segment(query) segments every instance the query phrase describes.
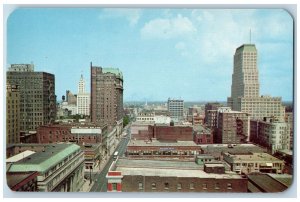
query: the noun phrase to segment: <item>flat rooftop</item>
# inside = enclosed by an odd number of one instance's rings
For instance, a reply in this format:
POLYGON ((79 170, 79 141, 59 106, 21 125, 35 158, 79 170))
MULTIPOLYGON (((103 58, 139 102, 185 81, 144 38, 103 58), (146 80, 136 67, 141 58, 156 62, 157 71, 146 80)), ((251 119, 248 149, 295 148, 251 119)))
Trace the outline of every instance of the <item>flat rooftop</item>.
POLYGON ((220 174, 208 173, 204 172, 202 167, 193 162, 174 161, 152 160, 141 160, 123 159, 121 158, 117 160, 114 171, 121 171, 123 176, 126 175, 136 175, 149 176, 172 177, 176 177, 207 178, 230 179, 241 179, 241 176, 233 172, 229 171, 224 174, 220 174))
POLYGON ((80 146, 73 144, 64 143, 62 144, 45 144, 44 146, 44 150, 40 152, 37 152, 23 159, 11 165, 8 171, 9 172, 27 172, 32 171, 45 172, 61 161, 67 157, 71 154, 78 150, 80 150, 80 146))
POLYGON ((225 153, 224 154, 229 157, 230 157, 231 160, 230 161, 229 159, 230 163, 240 161, 249 161, 262 162, 266 163, 272 161, 283 162, 283 161, 269 154, 265 153, 261 153, 243 154, 237 154, 235 153, 233 154, 229 152, 225 153))
POLYGON ((259 146, 252 144, 230 144, 234 147, 230 148, 228 148, 228 144, 208 144, 206 145, 199 145, 204 152, 204 153, 209 154, 217 153, 219 154, 222 152, 238 152, 242 153, 251 152, 264 152, 267 150, 259 146))
POLYGON ((195 142, 191 141, 173 141, 175 142, 169 141, 165 141, 153 140, 152 142, 150 141, 147 142, 143 140, 131 140, 128 145, 129 147, 132 146, 141 146, 145 147, 150 146, 167 146, 171 147, 182 146, 195 146, 199 147, 195 142))

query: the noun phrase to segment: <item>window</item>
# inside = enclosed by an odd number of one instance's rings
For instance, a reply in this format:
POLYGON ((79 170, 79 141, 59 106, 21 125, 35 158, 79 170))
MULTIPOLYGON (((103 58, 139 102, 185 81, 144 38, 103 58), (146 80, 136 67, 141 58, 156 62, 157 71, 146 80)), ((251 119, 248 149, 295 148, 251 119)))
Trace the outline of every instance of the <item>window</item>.
POLYGON ((112 183, 112 189, 113 191, 117 191, 117 183, 112 183))
POLYGON ((194 189, 195 187, 194 188, 194 183, 190 183, 190 189, 194 189))
POLYGON ((232 184, 230 183, 227 184, 227 189, 231 190, 232 188, 232 184))
POLYGON ((164 189, 169 189, 169 183, 164 183, 164 187, 165 185, 164 189))
POLYGON ((215 185, 215 189, 220 189, 220 187, 219 183, 216 183, 215 185))
POLYGON ((152 185, 152 189, 156 189, 156 183, 152 183, 151 187, 152 185))
POLYGON ((138 189, 141 190, 143 189, 143 185, 142 182, 139 182, 138 185, 138 189))
POLYGON ((180 183, 177 184, 177 189, 180 190, 182 189, 182 184, 180 183))
POLYGON ((203 185, 203 189, 205 189, 206 191, 207 187, 207 183, 204 183, 203 185))

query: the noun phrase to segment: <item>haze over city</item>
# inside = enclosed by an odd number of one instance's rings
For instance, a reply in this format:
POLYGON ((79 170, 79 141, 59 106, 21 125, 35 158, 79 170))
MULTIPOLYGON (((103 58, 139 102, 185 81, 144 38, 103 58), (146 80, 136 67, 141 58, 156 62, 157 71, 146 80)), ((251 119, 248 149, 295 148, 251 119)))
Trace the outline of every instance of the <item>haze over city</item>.
POLYGON ((225 101, 230 96, 233 67, 233 55, 237 47, 250 41, 256 45, 259 57, 258 62, 260 93, 264 95, 281 96, 283 101, 293 101, 293 19, 285 10, 279 9, 164 9, 145 9, 61 8, 50 9, 42 8, 36 9, 22 8, 14 11, 9 17, 7 23, 7 67, 11 64, 31 63, 35 64, 35 71, 44 71, 55 74, 55 92, 59 101, 68 89, 77 94, 77 84, 82 73, 87 83, 87 91, 90 91, 90 62, 97 66, 119 68, 124 76, 124 101, 165 101, 169 98, 181 98, 187 101, 225 101))

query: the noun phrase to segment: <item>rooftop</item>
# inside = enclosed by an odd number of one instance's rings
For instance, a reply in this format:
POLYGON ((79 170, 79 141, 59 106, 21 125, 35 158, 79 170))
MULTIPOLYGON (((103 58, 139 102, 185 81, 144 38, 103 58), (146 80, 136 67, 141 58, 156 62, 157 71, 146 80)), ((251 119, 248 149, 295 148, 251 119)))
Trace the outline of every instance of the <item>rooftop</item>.
POLYGON ((227 152, 223 154, 227 155, 226 156, 230 157, 230 163, 232 163, 238 161, 251 161, 262 162, 266 163, 270 161, 278 161, 283 162, 283 161, 267 153, 262 153, 264 152, 258 153, 241 153, 227 152))
POLYGON ((79 150, 80 150, 80 146, 79 146, 75 144, 70 144, 64 143, 62 144, 46 144, 44 147, 44 151, 35 153, 26 158, 21 161, 12 164, 8 171, 11 172, 24 172, 37 171, 41 173, 44 173, 50 169, 64 159, 73 153, 79 150))
POLYGON ((231 171, 221 174, 208 173, 204 172, 200 166, 193 162, 181 161, 174 161, 152 160, 143 160, 121 159, 123 158, 117 160, 116 165, 115 171, 121 171, 123 175, 135 175, 150 176, 173 177, 187 177, 196 178, 194 177, 201 178, 218 178, 224 179, 228 178, 233 179, 239 179, 242 177, 231 171))
POLYGON ((267 174, 258 173, 252 174, 248 175, 248 183, 252 183, 252 187, 256 187, 257 188, 262 192, 269 192, 267 193, 276 192, 281 192, 287 189, 288 187, 276 180, 274 178, 267 174))
POLYGON ((143 147, 152 146, 168 146, 172 147, 181 146, 195 146, 199 147, 195 142, 191 141, 173 141, 175 142, 167 141, 160 141, 156 140, 145 142, 147 141, 141 140, 131 140, 128 145, 129 146, 145 146, 143 147))
POLYGON ((6 158, 6 163, 14 163, 31 155, 35 153, 34 151, 27 150, 23 152, 22 152, 7 159, 6 158))
POLYGON ((123 80, 123 75, 121 71, 117 68, 102 68, 102 72, 105 73, 112 73, 118 76, 120 76, 123 80))
POLYGON ((241 45, 240 47, 238 47, 236 51, 243 51, 256 52, 256 48, 254 44, 245 44, 241 45))

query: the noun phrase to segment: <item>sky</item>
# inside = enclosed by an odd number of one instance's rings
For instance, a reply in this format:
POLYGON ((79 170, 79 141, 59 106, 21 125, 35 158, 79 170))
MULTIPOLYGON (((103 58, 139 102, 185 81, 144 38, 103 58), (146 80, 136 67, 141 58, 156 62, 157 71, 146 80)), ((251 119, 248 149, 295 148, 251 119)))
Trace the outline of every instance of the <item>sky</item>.
POLYGON ((251 31, 251 43, 255 44, 258 52, 258 66, 261 95, 281 96, 284 101, 292 101, 293 97, 293 19, 285 10, 279 9, 149 9, 87 8, 20 8, 11 13, 7 21, 7 56, 6 61, 7 67, 11 64, 31 63, 35 64, 35 71, 43 71, 55 74, 57 100, 61 100, 67 89, 76 94, 78 90, 78 83, 82 74, 86 82, 87 90, 90 91, 90 61, 96 66, 118 68, 123 72, 124 82, 124 101, 165 101, 169 98, 180 98, 186 101, 226 101, 231 93, 231 88, 233 68, 233 56, 235 51, 240 45, 250 43, 250 29, 251 31))

